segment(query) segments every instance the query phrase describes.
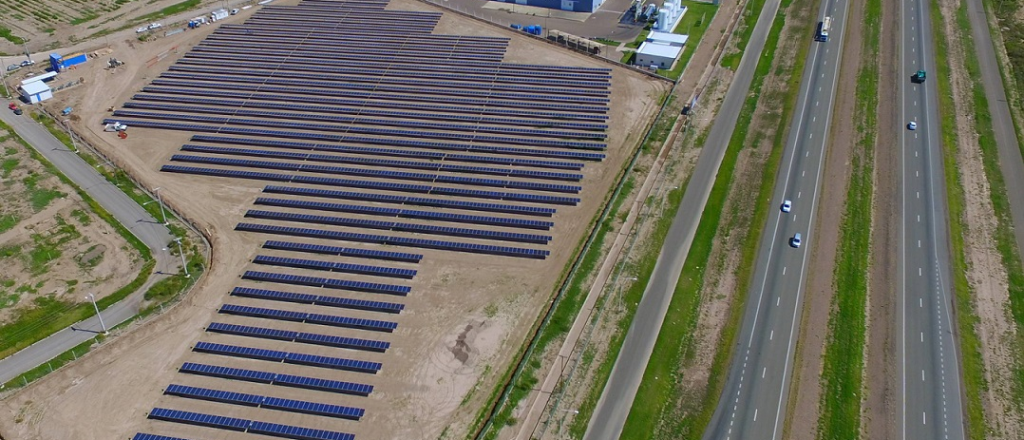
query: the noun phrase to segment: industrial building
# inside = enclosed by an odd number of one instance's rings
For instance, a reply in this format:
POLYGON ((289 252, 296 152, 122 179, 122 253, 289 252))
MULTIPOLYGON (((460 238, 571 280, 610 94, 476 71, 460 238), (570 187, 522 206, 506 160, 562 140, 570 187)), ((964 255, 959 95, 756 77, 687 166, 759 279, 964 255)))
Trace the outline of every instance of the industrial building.
POLYGON ((530 6, 569 11, 590 13, 594 12, 603 4, 604 0, 499 0, 508 3, 513 3, 519 5, 530 6))
POLYGON ((665 69, 671 69, 673 64, 679 57, 689 36, 662 32, 652 31, 649 35, 644 43, 638 48, 635 63, 638 66, 665 69))
POLYGON ((24 80, 18 88, 21 95, 26 101, 33 104, 44 101, 53 97, 52 90, 44 81, 52 78, 56 76, 57 72, 48 72, 48 73, 24 80))
POLYGON ((668 33, 673 32, 688 9, 681 4, 681 0, 665 0, 659 11, 655 28, 658 31, 668 33))

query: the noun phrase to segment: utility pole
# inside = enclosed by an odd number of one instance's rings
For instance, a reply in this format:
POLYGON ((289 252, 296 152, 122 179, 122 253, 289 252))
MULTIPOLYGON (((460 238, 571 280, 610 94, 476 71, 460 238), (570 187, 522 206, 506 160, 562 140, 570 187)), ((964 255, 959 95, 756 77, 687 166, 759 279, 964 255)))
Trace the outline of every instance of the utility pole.
POLYGON ((70 127, 70 122, 67 118, 62 121, 63 122, 66 128, 73 145, 75 154, 79 154, 79 150, 75 141, 75 137, 70 127))
POLYGON ((91 300, 92 303, 96 312, 96 314, 99 319, 104 336, 108 334, 108 330, 105 326, 103 319, 94 297, 93 293, 89 293, 86 298, 91 300))
POLYGON ((0 83, 3 83, 5 94, 5 98, 9 98, 11 95, 6 82, 6 78, 5 74, 7 65, 3 61, 2 57, 0 57, 0 83))
POLYGON ((158 187, 154 189, 154 191, 157 197, 161 212, 161 216, 164 226, 168 226, 168 222, 165 213, 164 206, 162 202, 162 199, 159 192, 162 188, 158 187))
POLYGON ((181 245, 181 238, 175 238, 174 240, 178 247, 182 262, 182 267, 186 278, 190 278, 190 275, 187 269, 187 265, 181 245))

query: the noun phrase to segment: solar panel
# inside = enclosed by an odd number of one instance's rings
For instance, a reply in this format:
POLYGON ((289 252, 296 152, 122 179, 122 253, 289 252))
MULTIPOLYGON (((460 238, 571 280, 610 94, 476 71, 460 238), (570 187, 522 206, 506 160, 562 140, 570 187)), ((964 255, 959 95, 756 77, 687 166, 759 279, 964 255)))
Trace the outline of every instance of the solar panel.
POLYGON ((261 406, 265 408, 270 408, 303 413, 358 420, 364 415, 365 411, 363 409, 330 404, 319 403, 271 397, 266 397, 261 406))
POLYGON ((183 438, 173 437, 143 433, 137 433, 133 436, 132 440, 188 440, 183 438))
POLYGON ((286 438, 305 440, 354 440, 354 435, 345 433, 274 424, 258 421, 192 412, 160 408, 153 408, 147 418, 158 420, 238 431, 250 432, 286 438))
POLYGON ((364 409, 343 406, 257 395, 216 390, 212 389, 171 384, 164 390, 164 394, 196 399, 246 406, 261 407, 286 411, 359 420, 365 413, 364 409))
POLYGON ((275 377, 274 385, 288 386, 292 387, 335 392, 365 396, 369 395, 373 389, 372 385, 358 384, 324 379, 281 374, 275 377))
MULTIPOLYGON (((397 328, 397 324, 393 322, 338 316, 285 311, 272 309, 225 304, 220 307, 219 313, 291 321, 367 330, 390 332, 397 328)), ((267 291, 237 287, 232 293, 235 296, 262 298, 271 298, 273 294, 282 292, 267 291)), ((317 300, 314 295, 313 301, 317 300)))
POLYGON ((235 296, 239 296, 288 302, 330 306, 334 307, 364 310, 397 314, 404 309, 404 305, 400 304, 377 301, 372 301, 334 297, 321 295, 312 295, 241 287, 237 287, 230 293, 235 296))
POLYGON ((419 254, 415 254, 367 249, 359 249, 313 244, 285 242, 281 241, 268 241, 264 243, 263 247, 267 249, 275 249, 331 255, 348 256, 362 256, 368 258, 374 258, 384 260, 418 263, 423 257, 419 254))
POLYGON ((278 199, 261 197, 256 199, 255 204, 260 205, 286 207, 335 212, 341 212, 392 217, 411 218, 466 223, 545 230, 549 230, 554 224, 549 221, 528 220, 512 218, 477 216, 439 212, 397 209, 384 208, 372 206, 341 204, 288 199, 278 199))
POLYGON ((297 353, 260 349, 248 347, 202 342, 197 342, 193 350, 198 352, 279 362, 368 373, 374 374, 381 369, 381 363, 365 361, 297 353))
POLYGON ((213 322, 207 326, 206 331, 235 335, 282 340, 351 349, 379 352, 384 352, 390 347, 390 343, 381 341, 300 332, 279 330, 260 327, 246 326, 213 322))
POLYGON ((264 398, 260 396, 250 394, 231 392, 172 384, 164 389, 164 394, 210 401, 255 407, 260 405, 264 398))
POLYGON ((265 272, 255 271, 246 271, 241 278, 251 280, 318 287, 326 287, 330 288, 366 292, 399 295, 406 295, 411 291, 411 287, 377 283, 373 283, 343 280, 319 277, 300 276, 265 272))
POLYGON ((549 251, 545 250, 528 249, 511 247, 495 246, 433 240, 426 240, 365 234, 360 234, 304 228, 298 228, 246 223, 239 223, 235 229, 241 231, 255 232, 329 239, 354 241, 445 250, 508 256, 544 259, 549 255, 549 251))
POLYGON ((269 384, 274 381, 275 374, 267 372, 258 371, 208 365, 187 362, 182 365, 179 371, 185 373, 239 380, 253 382, 269 384))
POLYGON ((352 264, 314 260, 258 255, 252 262, 259 264, 310 269, 370 275, 394 277, 399 278, 411 279, 417 274, 416 270, 384 267, 352 264))
POLYGON ((248 432, 295 439, 308 440, 354 440, 355 436, 351 434, 301 427, 292 426, 258 421, 254 421, 250 427, 248 432))

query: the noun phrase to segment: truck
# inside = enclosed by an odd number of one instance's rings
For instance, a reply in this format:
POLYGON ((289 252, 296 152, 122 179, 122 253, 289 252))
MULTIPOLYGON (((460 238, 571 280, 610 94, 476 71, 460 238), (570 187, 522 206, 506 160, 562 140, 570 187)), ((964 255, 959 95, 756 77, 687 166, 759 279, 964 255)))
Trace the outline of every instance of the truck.
POLYGON ((215 22, 229 17, 230 13, 227 9, 219 9, 212 12, 210 17, 212 22, 215 22))
POLYGON ((822 42, 827 42, 829 38, 829 33, 831 25, 831 17, 827 16, 818 24, 817 32, 815 36, 815 40, 822 42))

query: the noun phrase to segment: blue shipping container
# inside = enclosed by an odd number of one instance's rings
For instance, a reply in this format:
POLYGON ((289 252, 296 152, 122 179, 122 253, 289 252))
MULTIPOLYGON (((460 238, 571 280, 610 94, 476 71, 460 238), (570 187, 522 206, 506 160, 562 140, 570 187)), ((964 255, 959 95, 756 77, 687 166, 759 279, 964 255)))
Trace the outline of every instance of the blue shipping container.
POLYGON ((85 53, 80 53, 69 58, 65 57, 62 64, 64 68, 66 68, 77 65, 87 63, 87 57, 85 53))

